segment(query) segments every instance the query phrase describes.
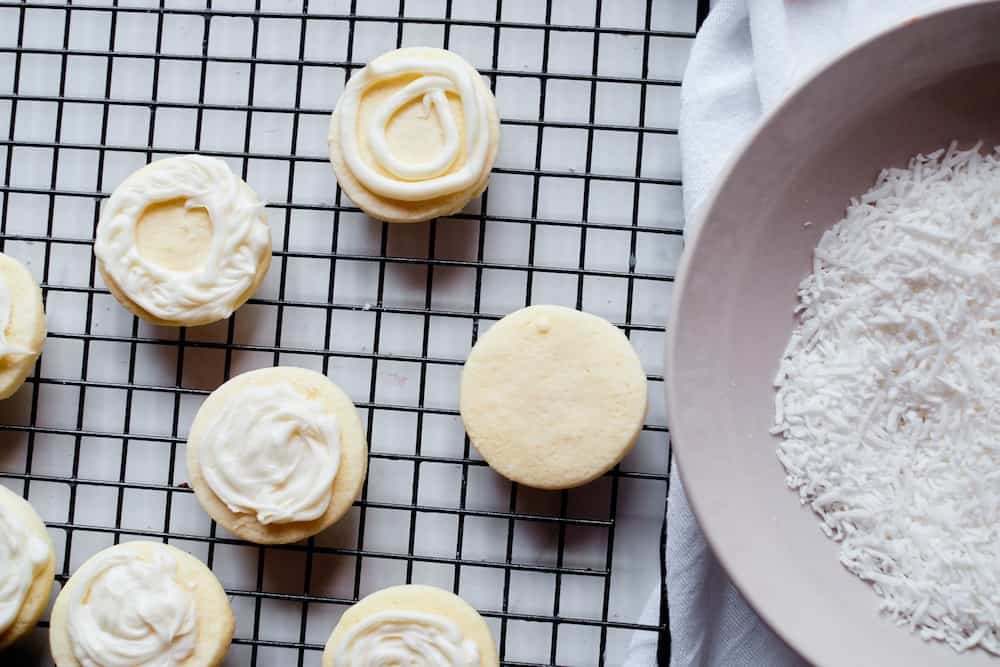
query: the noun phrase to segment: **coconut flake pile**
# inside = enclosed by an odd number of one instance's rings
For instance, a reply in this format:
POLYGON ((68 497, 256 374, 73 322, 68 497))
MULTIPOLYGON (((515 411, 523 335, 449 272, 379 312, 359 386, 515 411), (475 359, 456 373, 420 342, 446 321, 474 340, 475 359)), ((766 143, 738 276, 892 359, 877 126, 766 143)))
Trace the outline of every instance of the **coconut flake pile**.
POLYGON ((1000 655, 1000 279, 1000 147, 987 155, 953 146, 913 158, 907 169, 884 169, 871 191, 851 201, 845 218, 824 234, 815 251, 813 273, 800 284, 797 326, 782 359, 777 378, 775 433, 783 435, 777 451, 789 484, 821 518, 823 531, 841 544, 840 559, 849 570, 870 584, 882 599, 881 609, 925 638, 944 641, 960 652, 977 646, 1000 655))

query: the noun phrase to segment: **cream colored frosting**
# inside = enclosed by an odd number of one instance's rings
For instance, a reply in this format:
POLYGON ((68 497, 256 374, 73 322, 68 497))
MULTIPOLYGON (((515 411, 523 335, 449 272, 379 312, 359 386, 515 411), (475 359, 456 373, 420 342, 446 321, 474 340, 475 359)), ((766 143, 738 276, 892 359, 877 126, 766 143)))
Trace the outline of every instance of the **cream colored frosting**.
POLYGON ((323 516, 329 505, 340 461, 340 435, 336 417, 317 401, 307 399, 289 383, 250 387, 238 394, 207 427, 199 447, 199 457, 203 475, 210 488, 233 512, 254 514, 261 524, 309 521, 323 516))
POLYGON ((263 212, 264 205, 221 159, 200 155, 186 155, 155 162, 153 168, 138 172, 119 186, 105 204, 98 227, 94 250, 104 269, 130 299, 155 317, 170 321, 218 320, 229 316, 241 302, 241 298, 254 282, 259 263, 270 250, 270 236, 263 212), (162 266, 143 257, 137 248, 136 231, 138 220, 150 205, 182 198, 187 208, 204 208, 214 229, 207 259, 196 270, 182 271, 162 266))
POLYGON ((11 354, 32 354, 33 352, 26 348, 9 343, 6 339, 6 329, 9 323, 13 305, 9 287, 6 279, 2 273, 0 273, 0 357, 11 354))
POLYGON ((73 653, 83 667, 176 667, 194 652, 197 632, 197 615, 193 590, 176 579, 177 563, 172 555, 158 550, 152 560, 145 560, 134 554, 114 553, 90 562, 73 577, 80 580, 69 603, 68 628, 73 653))
POLYGON ((381 667, 387 665, 433 665, 437 667, 477 667, 481 664, 479 650, 474 642, 463 637, 457 624, 442 615, 413 611, 384 611, 370 616, 350 629, 342 638, 334 650, 334 667, 381 667))
POLYGON ((0 504, 0 633, 5 632, 15 621, 20 611, 37 571, 49 558, 49 545, 25 526, 18 516, 0 504))
POLYGON ((340 119, 340 139, 343 157, 354 176, 367 189, 384 197, 406 201, 422 201, 465 190, 479 181, 486 164, 489 146, 488 105, 475 85, 476 70, 454 55, 444 58, 428 58, 408 50, 384 55, 374 60, 349 80, 338 106, 340 119), (422 99, 425 114, 436 113, 444 135, 444 145, 439 154, 420 164, 403 162, 392 155, 386 135, 389 121, 402 107, 418 97, 422 99), (382 102, 365 129, 359 116, 361 101, 369 88, 389 79, 413 75, 418 77, 382 102), (447 99, 447 93, 456 94, 461 101, 464 124, 464 144, 447 99), (385 174, 377 170, 362 158, 358 143, 358 129, 366 130, 366 139, 373 159, 385 174), (464 161, 455 168, 464 151, 464 161))

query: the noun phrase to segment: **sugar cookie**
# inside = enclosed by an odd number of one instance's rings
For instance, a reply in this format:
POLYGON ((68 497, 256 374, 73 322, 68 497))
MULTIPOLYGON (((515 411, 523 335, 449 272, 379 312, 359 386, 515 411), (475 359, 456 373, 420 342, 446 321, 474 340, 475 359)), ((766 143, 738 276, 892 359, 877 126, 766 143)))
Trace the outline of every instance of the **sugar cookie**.
POLYGON ((399 585, 379 591, 366 597, 346 611, 330 636, 323 653, 322 667, 364 667, 382 665, 433 665, 437 667, 497 667, 499 663, 495 642, 488 626, 478 612, 458 596, 444 590, 425 585, 399 585))
POLYGON ((207 398, 194 419, 187 445, 187 465, 191 484, 203 509, 224 527, 245 540, 263 544, 294 542, 318 533, 342 517, 359 495, 366 475, 367 446, 361 420, 350 398, 324 375, 308 369, 278 366, 244 373, 226 382, 207 398))
POLYGON ((560 306, 531 306, 508 315, 494 325, 476 342, 462 371, 460 393, 460 414, 472 442, 492 468, 510 480, 541 489, 565 489, 585 484, 612 468, 630 451, 642 427, 647 408, 647 381, 636 353, 623 333, 603 318, 560 306))
POLYGON ((382 54, 350 78, 330 119, 329 142, 330 159, 341 188, 370 217, 390 222, 418 222, 455 213, 485 189, 498 148, 500 127, 495 100, 479 73, 460 56, 440 48, 410 47, 382 54))
POLYGON ((251 296, 265 276, 271 261, 271 238, 262 203, 252 189, 236 176, 222 159, 199 155, 183 155, 153 162, 135 172, 123 181, 103 205, 94 247, 98 267, 111 293, 131 312, 152 323, 171 326, 198 326, 225 319, 251 296))
POLYGON ((9 397, 21 386, 33 367, 41 351, 46 333, 46 327, 41 290, 30 273, 21 263, 9 256, 0 254, 0 399, 9 397))
POLYGON ((52 542, 41 519, 27 501, 5 487, 0 486, 0 650, 10 645, 31 630, 47 607, 54 579, 55 557, 52 542))
POLYGON ((52 610, 50 625, 50 647, 57 667, 135 667, 146 665, 161 667, 213 667, 221 662, 230 644, 234 629, 234 618, 225 592, 214 574, 196 558, 174 547, 160 543, 140 541, 122 544, 103 550, 86 561, 63 587, 52 610))

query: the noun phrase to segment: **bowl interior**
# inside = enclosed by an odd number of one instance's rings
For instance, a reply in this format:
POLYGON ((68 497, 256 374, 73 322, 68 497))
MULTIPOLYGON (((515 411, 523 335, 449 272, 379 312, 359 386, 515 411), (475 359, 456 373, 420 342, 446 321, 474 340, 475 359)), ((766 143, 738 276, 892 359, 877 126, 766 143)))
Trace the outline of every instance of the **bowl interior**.
POLYGON ((1000 142, 1000 3, 992 2, 950 10, 914 21, 851 51, 792 95, 768 120, 737 159, 708 206, 700 233, 692 240, 677 287, 668 361, 671 427, 685 489, 709 541, 741 591, 782 637, 817 665, 1000 665, 1000 660, 977 650, 960 656, 944 645, 926 642, 878 614, 878 598, 871 589, 839 565, 838 546, 821 534, 816 518, 784 484, 784 473, 775 455, 776 440, 768 434, 774 416, 774 374, 793 327, 797 285, 811 268, 812 252, 821 234, 843 216, 849 198, 867 191, 883 166, 903 166, 912 155, 946 146, 953 139, 966 146, 981 140, 987 148, 1000 142))

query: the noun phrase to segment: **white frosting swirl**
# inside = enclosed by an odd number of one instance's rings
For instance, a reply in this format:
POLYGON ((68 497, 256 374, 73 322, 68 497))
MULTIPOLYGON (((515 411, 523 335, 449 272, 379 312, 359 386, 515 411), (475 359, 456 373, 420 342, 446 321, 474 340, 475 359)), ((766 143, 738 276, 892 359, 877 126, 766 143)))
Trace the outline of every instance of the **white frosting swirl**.
POLYGON ((7 631, 17 618, 29 589, 39 568, 48 560, 50 553, 49 545, 26 526, 15 513, 0 504, 0 633, 7 631))
POLYGON ((33 351, 22 346, 15 345, 8 342, 6 338, 6 330, 9 323, 13 305, 9 287, 5 276, 0 271, 0 357, 12 354, 33 354, 33 351))
POLYGON ((334 650, 334 667, 384 667, 392 665, 419 667, 427 666, 442 667, 479 667, 481 663, 478 647, 473 641, 463 637, 459 628, 453 621, 438 614, 412 611, 384 611, 370 616, 351 628, 340 640, 334 650))
POLYGON ((477 71, 450 52, 446 58, 432 58, 408 48, 381 56, 370 63, 350 79, 338 105, 340 142, 342 155, 352 173, 365 188, 384 197, 407 201, 422 201, 465 190, 479 181, 486 165, 490 142, 488 110, 489 101, 476 85, 477 71), (406 163, 392 155, 386 135, 389 121, 396 112, 416 98, 422 98, 425 114, 435 111, 444 135, 444 145, 439 154, 426 162, 418 164, 406 163), (383 101, 367 128, 366 140, 373 159, 387 175, 380 172, 362 158, 358 145, 359 111, 364 94, 374 86, 390 79, 415 75, 415 79, 383 101), (461 102, 464 122, 464 139, 458 128, 447 99, 447 93, 456 94, 461 102))
POLYGON ((270 236, 263 212, 264 205, 220 159, 201 155, 185 155, 157 161, 152 169, 134 174, 115 190, 103 208, 93 250, 106 271, 128 298, 157 318, 184 323, 223 319, 229 316, 241 302, 241 298, 254 282, 259 263, 270 250, 270 236), (145 259, 137 249, 136 230, 138 221, 149 205, 183 198, 188 209, 205 208, 212 225, 213 234, 209 253, 200 267, 189 271, 175 270, 145 259))
POLYGON ((177 563, 173 556, 163 550, 158 550, 150 561, 133 554, 120 552, 108 554, 89 563, 74 576, 75 589, 68 608, 68 629, 72 651, 82 667, 176 667, 195 651, 197 614, 193 589, 176 581, 177 563))
POLYGON ((240 392, 206 427, 198 451, 202 472, 209 487, 233 512, 254 514, 261 525, 316 520, 327 511, 340 462, 340 435, 336 417, 318 402, 306 398, 288 383, 250 387, 240 392))

